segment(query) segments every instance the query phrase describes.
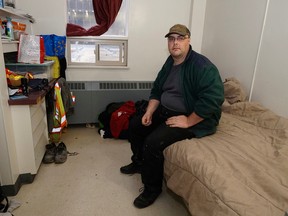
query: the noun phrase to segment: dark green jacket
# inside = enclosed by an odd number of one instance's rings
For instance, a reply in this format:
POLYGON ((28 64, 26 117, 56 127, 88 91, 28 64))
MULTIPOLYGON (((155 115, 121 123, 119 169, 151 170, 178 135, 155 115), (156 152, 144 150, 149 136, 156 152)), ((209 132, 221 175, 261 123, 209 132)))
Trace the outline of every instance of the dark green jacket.
MULTIPOLYGON (((186 107, 189 113, 195 112, 200 117, 204 118, 204 120, 196 125, 192 126, 191 129, 196 136, 197 137, 202 137, 216 132, 216 128, 219 122, 221 115, 221 107, 224 100, 224 90, 223 83, 218 70, 214 64, 209 61, 206 57, 192 50, 191 46, 186 58, 182 65, 180 73, 180 77, 183 95, 186 107)), ((163 92, 162 87, 168 76, 170 70, 173 65, 173 58, 169 56, 156 78, 153 85, 150 96, 150 99, 156 99, 160 101, 162 92, 163 92)))

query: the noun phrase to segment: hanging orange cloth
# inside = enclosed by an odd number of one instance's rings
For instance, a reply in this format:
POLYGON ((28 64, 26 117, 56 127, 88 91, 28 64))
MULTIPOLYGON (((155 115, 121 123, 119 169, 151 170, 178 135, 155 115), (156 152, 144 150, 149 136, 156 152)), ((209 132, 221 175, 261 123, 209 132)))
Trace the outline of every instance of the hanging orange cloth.
POLYGON ((61 92, 61 87, 60 87, 58 82, 56 82, 54 88, 54 95, 55 103, 53 121, 53 128, 51 133, 50 134, 50 141, 56 143, 60 142, 60 140, 63 128, 67 126, 67 122, 65 110, 62 99, 61 92))

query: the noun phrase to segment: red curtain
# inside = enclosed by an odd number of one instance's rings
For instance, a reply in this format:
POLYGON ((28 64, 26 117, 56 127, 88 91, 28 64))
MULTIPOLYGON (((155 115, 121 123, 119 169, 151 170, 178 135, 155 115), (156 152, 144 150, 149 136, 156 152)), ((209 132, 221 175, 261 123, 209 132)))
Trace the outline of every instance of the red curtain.
POLYGON ((122 3, 122 0, 90 0, 93 1, 93 5, 97 26, 92 27, 87 30, 80 26, 74 24, 68 23, 66 29, 66 35, 69 36, 99 36, 105 33, 114 22, 122 3))

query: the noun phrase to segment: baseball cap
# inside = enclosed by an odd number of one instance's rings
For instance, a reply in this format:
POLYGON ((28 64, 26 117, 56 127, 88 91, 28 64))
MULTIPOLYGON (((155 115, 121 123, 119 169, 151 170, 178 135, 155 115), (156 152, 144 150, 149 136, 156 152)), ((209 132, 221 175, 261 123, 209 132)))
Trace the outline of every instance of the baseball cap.
POLYGON ((178 34, 182 36, 184 36, 188 35, 189 38, 190 36, 190 32, 188 28, 184 25, 180 24, 175 24, 177 25, 172 26, 169 31, 165 36, 166 37, 167 37, 171 34, 178 34))

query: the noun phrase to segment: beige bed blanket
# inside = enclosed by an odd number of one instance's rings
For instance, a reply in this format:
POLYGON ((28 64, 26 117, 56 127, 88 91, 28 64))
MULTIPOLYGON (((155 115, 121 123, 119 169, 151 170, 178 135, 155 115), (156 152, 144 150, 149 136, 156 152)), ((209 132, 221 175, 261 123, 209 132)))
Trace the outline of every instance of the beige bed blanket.
POLYGON ((244 102, 233 103, 231 106, 227 101, 223 106, 223 114, 216 134, 198 139, 195 138, 178 142, 168 147, 164 152, 165 158, 164 169, 164 173, 168 188, 183 198, 191 214, 198 216, 232 216, 236 215, 247 216, 283 216, 288 209, 288 119, 282 118, 278 116, 256 103, 244 102))

